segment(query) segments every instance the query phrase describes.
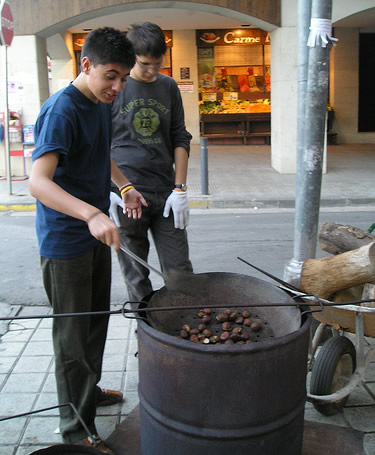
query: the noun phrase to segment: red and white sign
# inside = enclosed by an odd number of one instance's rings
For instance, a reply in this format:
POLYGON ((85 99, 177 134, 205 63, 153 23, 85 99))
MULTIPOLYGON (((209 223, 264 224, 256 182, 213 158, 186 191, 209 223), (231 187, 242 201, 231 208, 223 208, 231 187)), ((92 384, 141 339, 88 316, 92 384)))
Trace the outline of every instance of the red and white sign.
POLYGON ((1 0, 0 9, 0 40, 2 45, 10 46, 12 42, 14 35, 14 21, 10 6, 5 0, 1 0))

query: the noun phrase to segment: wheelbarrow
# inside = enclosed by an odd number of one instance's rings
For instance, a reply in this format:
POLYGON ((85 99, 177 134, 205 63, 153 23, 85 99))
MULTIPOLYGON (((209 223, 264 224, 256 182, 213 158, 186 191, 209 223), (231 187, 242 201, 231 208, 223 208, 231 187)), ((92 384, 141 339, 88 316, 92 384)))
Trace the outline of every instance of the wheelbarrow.
MULTIPOLYGON (((329 301, 315 297, 317 301, 321 303, 321 307, 318 311, 310 307, 313 317, 320 323, 311 341, 308 368, 311 372, 310 385, 310 393, 307 393, 307 400, 311 402, 316 410, 322 414, 329 416, 340 412, 346 404, 350 394, 364 378, 368 367, 375 355, 375 344, 372 346, 366 342, 365 337, 375 337, 375 307, 361 306, 375 301, 371 299, 335 304, 329 301), (323 344, 315 358, 316 353, 321 343, 327 327, 331 327, 335 335, 323 344), (355 334, 355 345, 345 334, 349 333, 355 334)), ((243 262, 279 283, 281 288, 298 297, 308 302, 314 297, 305 293, 299 289, 238 257, 243 262)))
POLYGON ((353 305, 325 307, 323 311, 313 313, 314 318, 320 323, 312 340, 309 368, 311 372, 310 385, 310 391, 307 395, 307 400, 311 402, 316 410, 322 414, 328 416, 336 414, 343 409, 351 393, 364 378, 368 367, 375 355, 375 343, 372 347, 366 342, 365 337, 375 337, 375 308, 352 304, 353 305), (315 355, 324 335, 326 327, 332 327, 333 337, 324 342, 315 358, 315 355), (349 337, 344 335, 354 333, 354 343, 349 337))

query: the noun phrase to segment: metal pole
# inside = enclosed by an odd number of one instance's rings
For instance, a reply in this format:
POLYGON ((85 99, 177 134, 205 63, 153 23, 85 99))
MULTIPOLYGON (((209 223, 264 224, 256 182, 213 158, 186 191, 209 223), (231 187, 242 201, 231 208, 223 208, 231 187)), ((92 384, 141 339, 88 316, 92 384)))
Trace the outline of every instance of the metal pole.
POLYGON ((201 175, 201 191, 203 195, 207 195, 209 194, 208 189, 208 138, 204 137, 200 137, 200 153, 201 175))
POLYGON ((8 97, 8 80, 7 57, 7 46, 3 44, 3 58, 4 78, 3 76, 4 85, 3 89, 4 93, 4 144, 6 160, 7 171, 8 191, 9 195, 12 195, 11 167, 10 155, 9 132, 9 120, 8 97))
MULTIPOLYGON (((328 95, 329 67, 329 55, 331 44, 326 47, 318 45, 309 48, 308 55, 306 93, 299 92, 299 106, 305 105, 304 112, 303 119, 299 118, 301 132, 300 140, 298 144, 296 201, 294 241, 294 256, 287 266, 284 272, 285 281, 298 285, 301 271, 304 260, 315 257, 319 217, 322 171, 325 137, 326 110, 328 95)), ((331 19, 332 7, 332 0, 312 0, 311 7, 311 18, 331 19)))

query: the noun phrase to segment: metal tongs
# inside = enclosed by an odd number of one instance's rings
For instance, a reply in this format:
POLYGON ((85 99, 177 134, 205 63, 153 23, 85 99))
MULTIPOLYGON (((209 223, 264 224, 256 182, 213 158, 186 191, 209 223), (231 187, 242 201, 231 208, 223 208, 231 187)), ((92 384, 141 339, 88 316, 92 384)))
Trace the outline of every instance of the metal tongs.
POLYGON ((319 312, 324 310, 324 306, 339 306, 358 305, 362 303, 369 302, 375 302, 375 299, 369 299, 356 301, 346 302, 333 302, 329 300, 321 298, 311 294, 308 294, 300 289, 289 283, 269 273, 241 258, 236 257, 241 261, 279 283, 279 288, 293 295, 293 299, 300 298, 308 302, 308 306, 320 306, 320 310, 311 310, 311 312, 319 312))

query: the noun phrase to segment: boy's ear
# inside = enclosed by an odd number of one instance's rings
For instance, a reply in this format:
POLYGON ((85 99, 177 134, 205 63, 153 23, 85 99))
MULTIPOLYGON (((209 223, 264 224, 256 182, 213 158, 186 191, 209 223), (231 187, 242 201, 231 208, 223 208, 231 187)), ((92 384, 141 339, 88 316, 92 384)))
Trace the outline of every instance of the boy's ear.
POLYGON ((88 74, 90 69, 92 65, 92 63, 88 56, 86 56, 82 58, 81 63, 81 68, 83 73, 88 74))

